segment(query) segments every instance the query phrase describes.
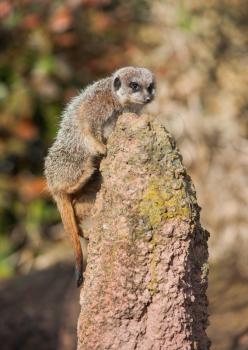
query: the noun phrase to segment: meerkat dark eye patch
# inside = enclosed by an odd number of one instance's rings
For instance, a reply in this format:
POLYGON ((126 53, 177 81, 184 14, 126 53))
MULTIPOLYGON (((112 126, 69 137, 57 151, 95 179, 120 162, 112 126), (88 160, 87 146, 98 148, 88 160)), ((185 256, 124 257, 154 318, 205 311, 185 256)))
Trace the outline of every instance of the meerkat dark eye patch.
POLYGON ((138 83, 134 82, 130 82, 129 87, 133 90, 131 91, 136 92, 140 90, 140 85, 138 83))
POLYGON ((150 94, 152 93, 152 92, 155 88, 155 84, 153 83, 151 83, 148 87, 147 89, 150 94))
POLYGON ((114 84, 114 89, 117 90, 121 87, 121 81, 119 77, 116 77, 114 80, 113 86, 114 84))

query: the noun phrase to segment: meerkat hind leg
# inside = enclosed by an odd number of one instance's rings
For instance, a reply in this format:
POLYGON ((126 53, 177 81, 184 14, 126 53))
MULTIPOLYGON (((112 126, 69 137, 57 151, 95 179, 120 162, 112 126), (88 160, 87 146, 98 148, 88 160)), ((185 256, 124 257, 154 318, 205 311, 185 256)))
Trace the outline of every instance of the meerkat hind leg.
POLYGON ((62 190, 58 191, 55 197, 56 202, 60 213, 65 230, 71 239, 74 249, 76 261, 76 272, 77 286, 81 285, 83 281, 83 259, 82 250, 80 242, 79 235, 83 235, 77 221, 73 204, 73 194, 81 189, 89 180, 95 171, 95 167, 94 167, 92 162, 88 162, 85 166, 81 176, 75 184, 68 186, 62 190))
MULTIPOLYGON (((88 239, 89 230, 91 229, 92 225, 91 210, 95 203, 97 193, 98 193, 101 187, 102 181, 102 177, 100 171, 96 170, 89 180, 86 185, 74 194, 72 196, 73 200, 72 201, 76 218, 79 228, 79 235, 84 238, 88 239)), ((98 166, 96 165, 96 166, 98 170, 98 166)))
POLYGON ((94 173, 96 169, 95 168, 92 163, 87 167, 85 167, 85 171, 84 169, 81 176, 75 184, 71 185, 66 188, 66 192, 69 194, 73 194, 81 189, 89 180, 94 173))

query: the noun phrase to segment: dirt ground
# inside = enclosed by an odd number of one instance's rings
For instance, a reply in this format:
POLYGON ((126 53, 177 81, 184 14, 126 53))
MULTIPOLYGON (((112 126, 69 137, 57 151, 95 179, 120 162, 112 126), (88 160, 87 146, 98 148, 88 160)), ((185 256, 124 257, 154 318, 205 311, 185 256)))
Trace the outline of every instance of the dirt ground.
MULTIPOLYGON (((77 319, 79 314, 79 290, 75 288, 72 264, 60 262, 47 269, 33 273, 13 280, 2 285, 0 291, 0 302, 1 314, 0 329, 1 349, 6 350, 23 349, 50 350, 71 350, 75 348, 77 319)), ((232 268, 235 264, 223 261, 220 265, 210 266, 210 273, 208 295, 209 301, 210 325, 208 329, 208 333, 212 342, 211 350, 248 350, 248 329, 247 325, 248 313, 248 278, 240 275, 232 268)))

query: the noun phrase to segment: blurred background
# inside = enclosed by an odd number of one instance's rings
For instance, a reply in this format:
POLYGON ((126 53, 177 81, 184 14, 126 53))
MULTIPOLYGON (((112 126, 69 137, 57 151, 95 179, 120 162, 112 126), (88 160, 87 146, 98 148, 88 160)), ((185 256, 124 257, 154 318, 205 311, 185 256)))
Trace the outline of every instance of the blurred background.
POLYGON ((248 348, 248 167, 248 0, 179 1, 165 0, 133 0, 129 1, 113 0, 24 0, 14 1, 0 0, 0 304, 1 310, 0 331, 1 349, 73 349, 78 311, 78 290, 75 291, 71 247, 65 238, 56 207, 47 193, 43 176, 44 157, 56 134, 61 112, 68 101, 89 83, 111 73, 120 66, 131 65, 144 66, 154 71, 158 81, 157 98, 149 107, 149 111, 158 116, 175 137, 197 191, 199 204, 202 208, 202 223, 211 233, 209 248, 210 257, 209 300, 210 325, 208 332, 212 340, 212 350, 244 350, 248 348))

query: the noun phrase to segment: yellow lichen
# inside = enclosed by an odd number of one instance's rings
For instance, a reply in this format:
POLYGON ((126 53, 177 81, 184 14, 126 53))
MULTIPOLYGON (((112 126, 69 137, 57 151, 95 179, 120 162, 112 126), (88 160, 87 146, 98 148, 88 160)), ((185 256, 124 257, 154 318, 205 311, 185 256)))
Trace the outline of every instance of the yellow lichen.
POLYGON ((157 244, 156 237, 156 232, 153 236, 152 243, 153 245, 152 250, 152 254, 150 267, 151 279, 149 283, 148 284, 148 288, 152 295, 156 294, 158 292, 158 288, 157 271, 157 265, 156 248, 157 244))
POLYGON ((159 226, 164 220, 171 219, 176 217, 183 218, 189 217, 190 213, 189 205, 185 202, 186 194, 183 184, 180 189, 174 190, 171 184, 170 187, 170 182, 166 182, 167 179, 158 180, 153 178, 149 183, 140 204, 140 214, 150 221, 149 222, 153 228, 159 226))

